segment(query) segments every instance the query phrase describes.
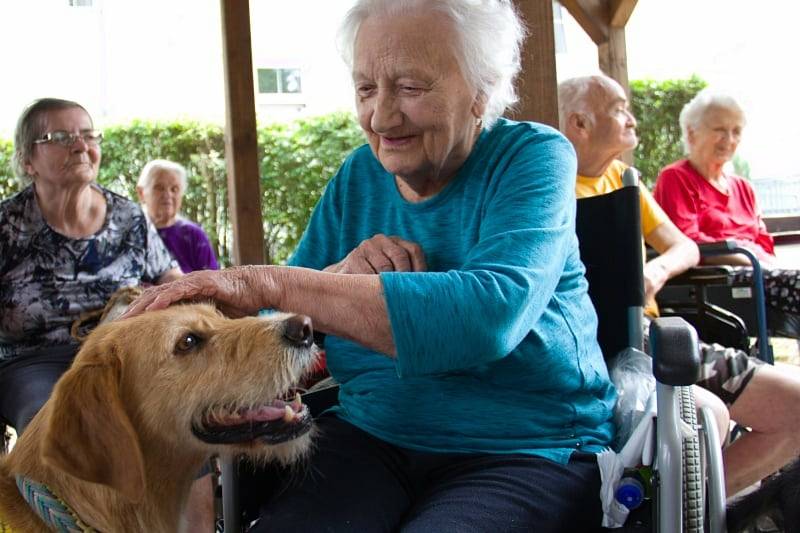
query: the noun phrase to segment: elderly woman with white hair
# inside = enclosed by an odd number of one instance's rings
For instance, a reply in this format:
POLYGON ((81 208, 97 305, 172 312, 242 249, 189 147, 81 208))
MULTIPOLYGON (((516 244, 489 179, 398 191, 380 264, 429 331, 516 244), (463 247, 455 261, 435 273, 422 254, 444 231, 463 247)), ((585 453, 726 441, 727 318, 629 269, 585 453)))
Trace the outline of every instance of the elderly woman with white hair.
MULTIPOLYGON (((369 144, 355 150, 330 181, 288 266, 255 266, 191 274, 163 290, 149 289, 131 309, 129 315, 200 296, 213 298, 225 311, 246 315, 267 307, 310 316, 316 329, 326 334, 327 367, 340 384, 339 405, 317 419, 318 432, 307 473, 258 471, 241 493, 256 500, 262 518, 252 531, 581 531, 595 528, 601 521, 599 472, 594 454, 612 443, 614 393, 596 337, 596 317, 589 297, 574 230, 576 157, 570 143, 552 127, 499 118, 515 98, 514 79, 519 69, 523 27, 510 0, 357 0, 342 27, 343 51, 352 68, 357 114, 369 144)), ((281 425, 254 422, 258 436, 279 438, 281 425)))
POLYGON ((187 188, 187 173, 185 167, 172 161, 157 159, 147 163, 141 172, 137 185, 137 191, 139 198, 165 245, 184 273, 205 269, 218 270, 219 266, 213 248, 207 235, 199 225, 186 219, 180 215, 183 195, 187 188))
MULTIPOLYGON (((753 188, 747 180, 728 172, 726 164, 732 159, 741 139, 745 124, 744 111, 732 96, 710 89, 704 89, 685 105, 680 114, 680 123, 687 157, 669 165, 660 172, 654 192, 654 197, 678 228, 699 244, 731 239, 754 254, 765 268, 764 275, 768 325, 773 334, 796 338, 800 338, 800 278, 797 270, 783 268, 775 255, 774 241, 761 217, 753 188)), ((735 254, 704 259, 705 263, 749 266, 751 262, 744 256, 735 254)), ((749 284, 753 270, 744 267, 738 271, 736 283, 749 284)))

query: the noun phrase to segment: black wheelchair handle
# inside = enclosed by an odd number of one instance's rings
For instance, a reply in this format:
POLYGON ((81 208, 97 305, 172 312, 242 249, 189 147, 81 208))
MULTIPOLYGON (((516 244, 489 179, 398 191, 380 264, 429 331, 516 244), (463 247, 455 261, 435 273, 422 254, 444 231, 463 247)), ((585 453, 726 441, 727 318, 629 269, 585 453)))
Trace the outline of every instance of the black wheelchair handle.
POLYGON ((702 256, 726 255, 734 252, 734 250, 739 247, 734 240, 726 240, 710 243, 701 243, 697 245, 702 256))

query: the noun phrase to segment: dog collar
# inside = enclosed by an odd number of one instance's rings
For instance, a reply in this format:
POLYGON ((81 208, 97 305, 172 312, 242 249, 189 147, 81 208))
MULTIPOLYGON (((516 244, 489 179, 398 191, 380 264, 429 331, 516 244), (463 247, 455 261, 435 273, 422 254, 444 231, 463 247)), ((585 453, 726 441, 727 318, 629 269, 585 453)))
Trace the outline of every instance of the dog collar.
POLYGON ((80 520, 75 512, 62 500, 55 495, 46 485, 37 483, 22 475, 16 475, 16 482, 19 492, 28 504, 49 527, 58 533, 98 533, 95 529, 88 526, 80 520))

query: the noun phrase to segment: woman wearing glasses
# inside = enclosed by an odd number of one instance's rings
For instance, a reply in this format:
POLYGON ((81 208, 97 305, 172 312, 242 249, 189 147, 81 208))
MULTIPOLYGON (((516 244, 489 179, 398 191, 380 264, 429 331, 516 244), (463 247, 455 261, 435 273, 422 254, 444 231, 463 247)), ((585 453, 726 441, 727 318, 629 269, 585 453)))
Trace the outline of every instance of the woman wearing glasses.
POLYGON ((177 279, 181 272, 138 205, 99 186, 95 181, 100 163, 102 134, 94 128, 88 112, 76 102, 47 98, 35 101, 23 111, 15 130, 13 162, 17 175, 31 182, 28 187, 0 204, 0 418, 20 433, 47 399, 54 384, 71 363, 79 345, 70 335, 70 326, 82 313, 102 309, 116 289, 143 283, 159 283, 177 279))

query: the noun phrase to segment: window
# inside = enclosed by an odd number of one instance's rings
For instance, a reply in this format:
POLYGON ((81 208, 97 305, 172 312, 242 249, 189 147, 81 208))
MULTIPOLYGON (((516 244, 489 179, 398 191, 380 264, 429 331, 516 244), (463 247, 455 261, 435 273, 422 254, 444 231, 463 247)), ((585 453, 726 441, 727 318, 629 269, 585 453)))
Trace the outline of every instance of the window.
POLYGON ((259 68, 257 71, 258 79, 258 92, 271 94, 286 93, 301 93, 301 73, 300 69, 287 68, 273 69, 272 68, 264 69, 259 68))

